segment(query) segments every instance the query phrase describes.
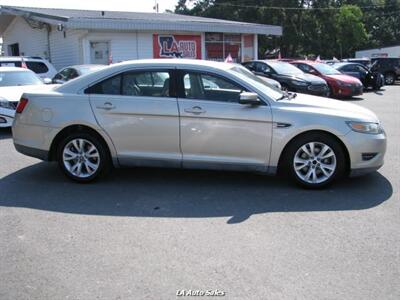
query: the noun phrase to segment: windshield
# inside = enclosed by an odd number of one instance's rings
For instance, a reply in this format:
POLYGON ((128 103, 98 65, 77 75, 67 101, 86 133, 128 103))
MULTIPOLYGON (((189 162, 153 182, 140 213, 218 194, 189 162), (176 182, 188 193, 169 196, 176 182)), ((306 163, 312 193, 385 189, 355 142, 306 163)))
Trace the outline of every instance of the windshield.
POLYGON ((290 75, 299 74, 303 74, 303 72, 299 69, 291 64, 290 64, 286 62, 282 62, 268 61, 268 64, 279 74, 290 75))
POLYGON ((283 96, 283 92, 281 90, 274 86, 268 83, 256 76, 250 71, 244 67, 237 65, 235 66, 234 66, 228 70, 232 72, 237 76, 247 82, 248 82, 274 100, 278 100, 279 99, 283 96))
POLYGON ((315 63, 317 64, 313 64, 313 67, 319 72, 324 75, 336 75, 343 74, 334 68, 326 64, 320 63, 315 63))
POLYGON ((32 72, 24 71, 19 71, 1 72, 0 70, 0 87, 11 86, 35 85, 43 84, 41 80, 32 72))

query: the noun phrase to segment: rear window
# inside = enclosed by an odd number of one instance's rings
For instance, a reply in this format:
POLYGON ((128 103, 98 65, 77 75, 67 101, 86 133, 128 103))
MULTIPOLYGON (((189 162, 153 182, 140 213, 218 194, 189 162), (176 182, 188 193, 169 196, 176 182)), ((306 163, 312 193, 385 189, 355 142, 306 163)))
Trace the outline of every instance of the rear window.
MULTIPOLYGON (((47 73, 48 71, 48 67, 43 62, 25 61, 26 64, 28 68, 29 69, 38 74, 47 73)), ((0 61, 0 66, 5 67, 21 67, 21 61, 2 61, 1 63, 0 61)))
POLYGON ((26 64, 29 69, 38 74, 46 73, 48 72, 48 68, 47 67, 43 62, 39 62, 27 61, 26 64))
POLYGON ((1 72, 0 70, 0 87, 11 86, 37 85, 43 84, 42 82, 37 75, 30 71, 21 71, 1 72))

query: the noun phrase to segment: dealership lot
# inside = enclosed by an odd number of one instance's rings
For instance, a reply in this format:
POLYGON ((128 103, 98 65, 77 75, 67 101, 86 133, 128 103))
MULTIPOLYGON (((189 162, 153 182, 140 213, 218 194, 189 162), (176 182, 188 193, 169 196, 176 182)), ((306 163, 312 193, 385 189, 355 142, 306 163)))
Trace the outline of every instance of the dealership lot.
POLYGON ((108 179, 89 185, 78 185, 66 180, 55 165, 46 163, 18 154, 13 147, 10 131, 0 130, 0 299, 170 299, 175 297, 177 290, 223 290, 228 299, 400 299, 400 255, 399 152, 400 138, 399 99, 400 89, 398 85, 386 87, 380 92, 369 92, 350 101, 371 109, 380 117, 388 135, 388 150, 384 167, 372 175, 339 183, 326 190, 310 191, 299 189, 281 179, 254 174, 158 169, 134 169, 116 170, 108 179))

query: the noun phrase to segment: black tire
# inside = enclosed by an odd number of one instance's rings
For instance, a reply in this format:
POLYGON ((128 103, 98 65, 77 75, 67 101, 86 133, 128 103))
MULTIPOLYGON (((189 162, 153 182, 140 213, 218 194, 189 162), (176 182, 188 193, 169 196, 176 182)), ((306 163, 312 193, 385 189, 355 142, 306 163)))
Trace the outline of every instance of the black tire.
POLYGON ((384 75, 385 81, 385 85, 393 85, 395 83, 396 77, 394 73, 393 72, 389 72, 384 75))
POLYGON ((62 139, 57 148, 57 159, 59 167, 66 176, 74 181, 81 183, 86 183, 91 182, 97 179, 106 175, 111 171, 112 165, 110 155, 107 146, 103 141, 96 136, 92 134, 85 132, 77 132, 69 135, 62 139), (97 170, 92 174, 86 177, 80 177, 76 176, 70 172, 64 164, 63 155, 64 148, 72 141, 76 139, 82 139, 88 141, 95 146, 98 152, 99 156, 99 161, 97 170))
POLYGON ((286 148, 283 154, 283 158, 280 170, 282 174, 286 174, 296 183, 304 188, 313 189, 319 189, 328 186, 341 177, 346 174, 346 158, 345 151, 339 141, 330 135, 325 133, 312 132, 313 133, 304 134, 294 139, 286 148), (296 174, 294 160, 296 155, 301 147, 312 142, 314 142, 320 145, 324 144, 330 147, 335 156, 336 168, 325 181, 318 183, 312 183, 305 181, 296 174))

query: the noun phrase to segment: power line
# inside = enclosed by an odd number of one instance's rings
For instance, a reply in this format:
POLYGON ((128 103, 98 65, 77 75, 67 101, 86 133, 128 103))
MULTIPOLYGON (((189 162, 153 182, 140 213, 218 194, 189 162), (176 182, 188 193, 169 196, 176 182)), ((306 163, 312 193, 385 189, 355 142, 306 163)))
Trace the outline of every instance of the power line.
MULTIPOLYGON (((215 3, 215 2, 211 5, 220 6, 230 7, 247 8, 265 9, 286 10, 305 10, 309 11, 314 10, 319 10, 321 11, 326 10, 340 10, 340 7, 282 7, 272 6, 246 5, 242 4, 222 3, 215 3)), ((377 5, 365 6, 356 6, 362 9, 373 9, 387 7, 389 7, 384 4, 375 4, 377 5)), ((390 7, 391 5, 388 6, 390 7)))

